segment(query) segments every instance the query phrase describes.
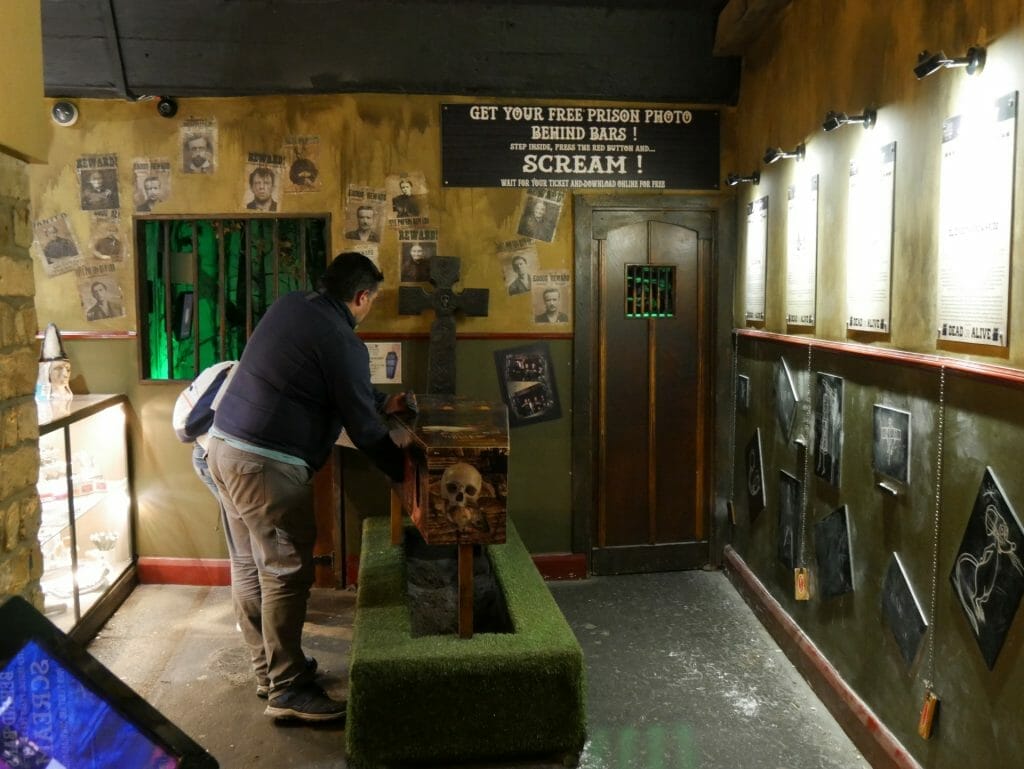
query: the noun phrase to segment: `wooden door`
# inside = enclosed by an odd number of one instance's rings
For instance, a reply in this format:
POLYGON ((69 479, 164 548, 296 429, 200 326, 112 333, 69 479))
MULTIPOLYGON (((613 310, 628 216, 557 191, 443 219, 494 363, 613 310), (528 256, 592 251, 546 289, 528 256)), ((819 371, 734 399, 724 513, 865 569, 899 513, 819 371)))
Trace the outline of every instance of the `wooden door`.
POLYGON ((591 341, 595 353, 593 406, 595 454, 591 568, 597 575, 699 568, 708 562, 709 474, 707 463, 710 428, 710 281, 710 215, 678 210, 595 212, 592 274, 596 313, 591 341))

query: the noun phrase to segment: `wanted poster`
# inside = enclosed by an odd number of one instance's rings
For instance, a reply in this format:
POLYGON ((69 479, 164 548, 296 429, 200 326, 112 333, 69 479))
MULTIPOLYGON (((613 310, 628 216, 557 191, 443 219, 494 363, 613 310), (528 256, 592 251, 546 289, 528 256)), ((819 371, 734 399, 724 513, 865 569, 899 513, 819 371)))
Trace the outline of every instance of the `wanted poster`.
POLYGON ((171 161, 166 158, 136 158, 132 160, 133 180, 133 197, 136 213, 151 213, 170 197, 171 189, 171 161))
POLYGON ((430 270, 432 259, 437 253, 438 229, 419 228, 421 229, 401 229, 397 232, 400 246, 399 264, 400 282, 428 282, 430 278, 430 270))
POLYGON ((872 148, 861 157, 851 162, 849 170, 848 225, 846 241, 846 305, 848 330, 886 334, 890 332, 891 268, 896 143, 892 142, 880 148, 872 148))
POLYGON ((380 223, 384 220, 383 211, 387 198, 386 191, 382 189, 349 185, 346 191, 345 206, 346 228, 344 236, 347 240, 368 243, 380 243, 380 223))
POLYGON ((215 172, 217 160, 217 123, 215 119, 209 118, 187 118, 182 124, 180 131, 180 138, 182 150, 182 172, 189 174, 211 174, 215 172))
POLYGON ((813 175, 801 184, 792 186, 788 189, 787 250, 786 318, 787 325, 815 326, 818 195, 818 175, 813 175))
POLYGON ((427 185, 422 171, 388 175, 385 181, 385 189, 388 196, 388 226, 392 228, 406 228, 421 227, 430 223, 426 202, 427 185))
POLYGON ((507 296, 530 296, 532 284, 531 275, 539 270, 539 260, 534 240, 528 238, 521 238, 497 243, 497 257, 502 267, 507 296))
POLYGON ((243 204, 246 210, 257 212, 275 212, 279 210, 284 164, 284 155, 250 152, 247 155, 245 167, 245 183, 243 195, 243 204))
POLYGON ((765 290, 767 241, 768 195, 747 204, 747 216, 745 266, 745 320, 764 322, 765 318, 765 290))
POLYGON ((524 203, 516 234, 526 237, 546 242, 552 242, 561 213, 564 194, 564 190, 546 189, 528 189, 524 197, 524 203))
POLYGON ((115 265, 97 265, 81 269, 77 273, 77 287, 85 318, 88 322, 124 317, 126 313, 123 292, 115 265))
POLYGON ((371 378, 371 384, 400 384, 402 380, 402 346, 401 342, 367 342, 366 346, 369 354, 371 378))
POLYGON ((121 234, 121 219, 119 210, 91 212, 89 226, 90 235, 88 252, 86 255, 101 261, 120 262, 124 261, 126 246, 121 234))
POLYGON ((1009 304, 1010 251, 1012 234, 1013 171, 1017 110, 1017 92, 1012 92, 996 100, 985 110, 952 117, 944 122, 943 133, 939 218, 938 289, 938 340, 1006 347, 1009 304))
POLYGON ((84 263, 84 255, 81 251, 71 227, 66 213, 61 213, 53 217, 38 220, 33 223, 34 236, 45 272, 48 277, 53 277, 75 269, 84 263))
POLYGON ((534 321, 536 325, 549 324, 565 325, 569 323, 569 315, 571 304, 570 290, 570 276, 568 272, 550 271, 531 275, 534 321))
POLYGON ((285 138, 281 151, 287 167, 287 174, 283 181, 284 194, 299 194, 321 190, 320 166, 320 136, 291 136, 285 138))
POLYGON ((116 209, 120 207, 117 179, 117 154, 106 154, 104 155, 88 155, 77 158, 76 169, 79 180, 81 210, 86 211, 94 211, 108 209, 116 209))

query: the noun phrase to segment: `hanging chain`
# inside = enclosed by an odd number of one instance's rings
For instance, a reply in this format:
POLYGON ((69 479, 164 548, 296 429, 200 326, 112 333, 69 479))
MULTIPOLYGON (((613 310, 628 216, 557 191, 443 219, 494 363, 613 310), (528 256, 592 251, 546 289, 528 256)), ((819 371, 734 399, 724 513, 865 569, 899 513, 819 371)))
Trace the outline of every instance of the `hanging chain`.
POLYGON ((728 499, 731 514, 735 503, 736 435, 738 402, 738 352, 739 336, 734 328, 733 333, 732 368, 732 387, 733 391, 730 435, 729 440, 729 486, 728 499))
POLYGON ((937 585, 942 481, 943 471, 945 391, 946 370, 945 366, 940 366, 938 410, 938 429, 936 454, 935 501, 934 509, 931 590, 929 614, 929 628, 928 647, 924 683, 926 690, 932 690, 934 686, 935 663, 934 652, 936 631, 935 624, 936 619, 937 585))
POLYGON ((807 355, 807 370, 808 374, 807 397, 804 412, 805 417, 803 478, 801 483, 800 534, 800 544, 798 560, 798 565, 802 567, 806 566, 805 553, 806 545, 807 506, 809 478, 809 462, 812 449, 813 407, 812 403, 813 387, 812 357, 813 345, 808 342, 807 355))

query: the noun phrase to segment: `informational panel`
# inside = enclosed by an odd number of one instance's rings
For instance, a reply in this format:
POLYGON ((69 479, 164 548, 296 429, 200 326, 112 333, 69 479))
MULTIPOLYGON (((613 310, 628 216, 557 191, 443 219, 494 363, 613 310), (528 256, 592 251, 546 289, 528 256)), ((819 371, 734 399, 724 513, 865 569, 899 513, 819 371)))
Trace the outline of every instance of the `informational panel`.
POLYGON ((747 222, 745 288, 745 321, 765 321, 765 292, 767 241, 768 196, 766 196, 747 204, 747 222))
POLYGON ((818 198, 818 175, 813 175, 802 185, 791 186, 788 191, 787 257, 786 320, 788 325, 815 326, 818 198))
POLYGON ((719 115, 718 111, 669 108, 662 106, 601 107, 572 105, 464 104, 441 104, 442 181, 445 187, 660 189, 717 189, 719 185, 719 115))
POLYGON ((847 301, 847 330, 890 333, 891 287, 891 271, 894 181, 896 146, 895 142, 885 145, 878 151, 872 151, 850 164, 846 264, 847 301))
POLYGON ((954 116, 944 121, 939 220, 938 339, 1005 347, 1009 308, 1009 279, 1017 91, 995 100, 990 109, 981 112, 954 116))

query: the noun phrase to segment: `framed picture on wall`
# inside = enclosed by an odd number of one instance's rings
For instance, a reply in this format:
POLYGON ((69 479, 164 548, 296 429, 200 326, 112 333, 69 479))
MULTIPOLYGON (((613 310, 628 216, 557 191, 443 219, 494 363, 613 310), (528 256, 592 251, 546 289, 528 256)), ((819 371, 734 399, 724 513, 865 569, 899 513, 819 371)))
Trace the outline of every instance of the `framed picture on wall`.
POLYGON ((905 484, 909 482, 909 462, 911 443, 911 414, 907 411, 876 404, 873 413, 873 470, 905 484))
POLYGON ((503 399, 508 409, 510 427, 516 427, 561 418, 560 404, 549 347, 545 342, 521 347, 495 351, 494 356, 499 385, 503 399))

